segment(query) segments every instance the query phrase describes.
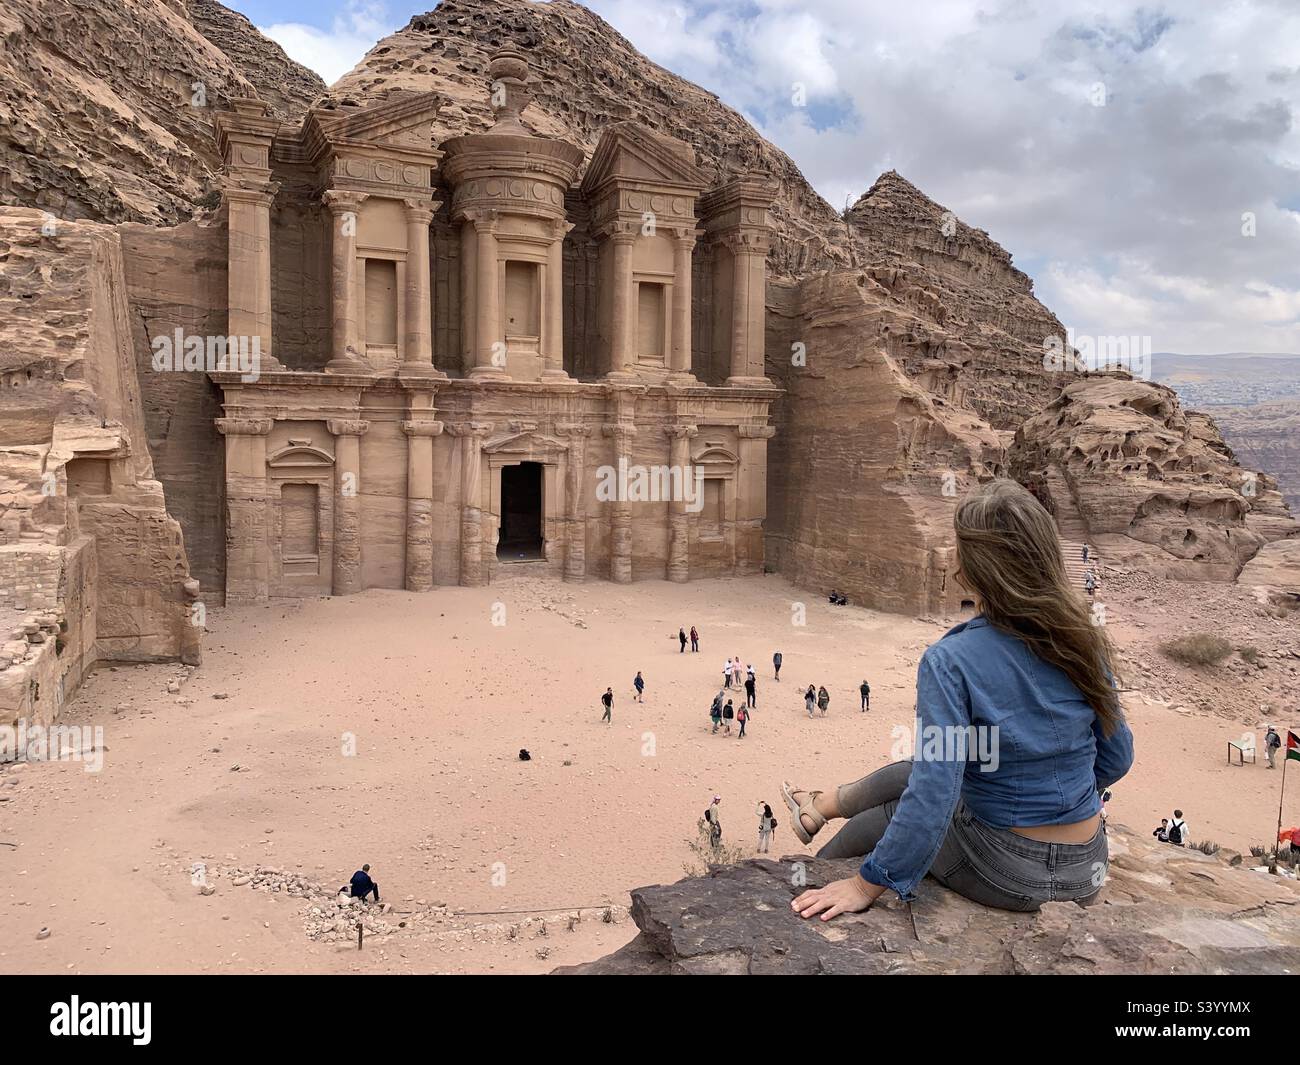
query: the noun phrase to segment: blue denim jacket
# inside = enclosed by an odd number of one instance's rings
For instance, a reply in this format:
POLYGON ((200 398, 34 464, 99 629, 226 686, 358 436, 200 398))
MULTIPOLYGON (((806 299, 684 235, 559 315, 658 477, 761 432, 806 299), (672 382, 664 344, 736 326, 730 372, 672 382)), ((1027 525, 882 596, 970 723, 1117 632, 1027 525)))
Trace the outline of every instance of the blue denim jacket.
POLYGON ((960 799, 983 823, 1000 828, 1075 823, 1100 812, 1099 792, 1124 776, 1133 763, 1133 737, 1126 723, 1121 723, 1110 737, 1103 737, 1093 709, 1063 671, 1039 658, 1023 641, 990 625, 982 615, 950 630, 922 656, 917 681, 917 731, 910 779, 885 834, 859 870, 866 881, 891 888, 907 901, 934 861, 960 799))

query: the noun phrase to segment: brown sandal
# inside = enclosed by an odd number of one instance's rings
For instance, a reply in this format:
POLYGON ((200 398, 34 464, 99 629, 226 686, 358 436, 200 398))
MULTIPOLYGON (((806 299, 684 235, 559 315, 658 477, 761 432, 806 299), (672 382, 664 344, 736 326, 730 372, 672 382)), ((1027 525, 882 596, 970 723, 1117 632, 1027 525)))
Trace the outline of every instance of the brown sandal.
POLYGON ((820 791, 805 792, 807 798, 801 806, 794 798, 794 792, 805 790, 793 787, 788 781, 782 781, 781 792, 784 800, 792 815, 792 828, 799 840, 806 845, 811 844, 812 838, 826 824, 826 820, 813 805, 820 791), (805 815, 814 822, 814 827, 811 832, 804 828, 801 820, 805 815))

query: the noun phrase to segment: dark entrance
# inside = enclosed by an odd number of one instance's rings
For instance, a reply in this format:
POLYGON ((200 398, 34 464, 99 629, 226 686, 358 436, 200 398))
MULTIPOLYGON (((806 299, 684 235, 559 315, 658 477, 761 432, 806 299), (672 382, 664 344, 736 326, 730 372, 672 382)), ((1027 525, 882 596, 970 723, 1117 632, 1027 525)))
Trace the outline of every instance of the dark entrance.
POLYGON ((497 556, 503 563, 543 559, 542 512, 542 463, 525 462, 517 465, 501 467, 501 520, 497 556))

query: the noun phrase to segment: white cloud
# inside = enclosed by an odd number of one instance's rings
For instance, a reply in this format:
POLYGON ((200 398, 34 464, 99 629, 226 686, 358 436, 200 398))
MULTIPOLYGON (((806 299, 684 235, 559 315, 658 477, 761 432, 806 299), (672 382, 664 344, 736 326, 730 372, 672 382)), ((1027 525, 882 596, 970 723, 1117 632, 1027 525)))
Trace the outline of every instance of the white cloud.
POLYGON ((379 40, 391 33, 402 24, 390 18, 385 4, 363 0, 349 0, 344 10, 334 17, 329 31, 303 23, 287 22, 258 27, 259 31, 280 45, 291 58, 316 72, 330 85, 352 69, 379 40))

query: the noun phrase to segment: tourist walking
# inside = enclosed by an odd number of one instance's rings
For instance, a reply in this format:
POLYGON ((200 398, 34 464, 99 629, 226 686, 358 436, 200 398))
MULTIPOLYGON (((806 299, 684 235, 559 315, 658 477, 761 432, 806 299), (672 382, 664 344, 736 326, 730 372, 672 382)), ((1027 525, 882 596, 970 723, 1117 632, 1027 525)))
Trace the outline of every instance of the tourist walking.
POLYGON ((731 699, 727 699, 722 711, 724 734, 730 736, 732 732, 732 721, 735 715, 735 710, 731 699))
POLYGON ((737 709, 736 713, 736 717, 739 727, 738 738, 744 738, 746 734, 746 724, 749 720, 749 716, 747 708, 743 706, 737 709))
POLYGON ((864 679, 860 685, 861 707, 861 711, 865 712, 869 710, 870 691, 870 684, 864 679))
POLYGON ((756 678, 751 668, 745 680, 746 700, 747 707, 756 707, 756 678))
POLYGON ((778 651, 774 653, 773 657, 774 675, 774 679, 779 682, 779 674, 783 659, 782 653, 778 651))
POLYGON ((684 629, 679 628, 680 653, 684 653, 685 651, 687 640, 687 636, 684 629))
POLYGON ((693 653, 698 652, 699 648, 699 637, 696 629, 693 625, 690 631, 690 635, 691 648, 693 653))
POLYGON ((888 889, 911 902, 926 875, 980 905, 1021 912, 1037 910, 1045 901, 1090 903, 1103 887, 1108 858, 1106 833, 1101 825, 1099 792, 1114 785, 1133 765, 1133 737, 1123 715, 1111 670, 1116 655, 1105 627, 1089 624, 1089 606, 1069 591, 1054 520, 1032 495, 1013 481, 999 478, 974 490, 959 504, 954 519, 958 579, 976 601, 976 616, 956 626, 926 651, 919 666, 915 704, 918 730, 1000 728, 999 760, 971 759, 964 744, 894 764, 825 793, 783 784, 782 793, 794 816, 791 827, 805 844, 833 817, 847 818, 839 833, 817 852, 824 859, 864 857, 857 874, 804 892, 791 905, 803 918, 864 911, 888 889))
POLYGON ((1267 725, 1264 740, 1264 745, 1269 769, 1275 768, 1275 754, 1281 745, 1280 735, 1275 731, 1271 725, 1267 725))
POLYGON ((829 705, 830 699, 829 695, 824 686, 819 688, 817 696, 817 705, 821 711, 821 715, 825 716, 829 705))
POLYGON ((720 811, 721 795, 715 795, 710 805, 704 813, 704 819, 709 828, 710 845, 716 852, 721 844, 722 832, 720 820, 720 811))
POLYGON ((602 722, 607 721, 612 724, 612 706, 614 698, 612 687, 607 687, 606 691, 601 697, 601 701, 604 707, 604 712, 602 718, 602 722))
POLYGON ((810 684, 804 695, 805 706, 809 717, 813 718, 817 697, 816 689, 810 684))
POLYGON ((1086 592, 1091 599, 1094 596, 1096 587, 1096 579, 1093 571, 1090 569, 1086 572, 1084 585, 1086 592))
POLYGON ((643 694, 645 683, 641 672, 638 671, 634 680, 633 685, 636 692, 638 701, 644 703, 643 694))
POLYGON ((712 732, 716 734, 721 723, 722 717, 722 709, 725 696, 724 691, 720 690, 714 698, 710 710, 710 716, 712 723, 712 732))
POLYGON ((770 805, 760 802, 759 819, 759 836, 757 849, 759 853, 769 853, 770 841, 776 826, 776 822, 770 805))
POLYGON ((1082 560, 1086 563, 1089 559, 1089 547, 1085 542, 1082 546, 1082 560))

